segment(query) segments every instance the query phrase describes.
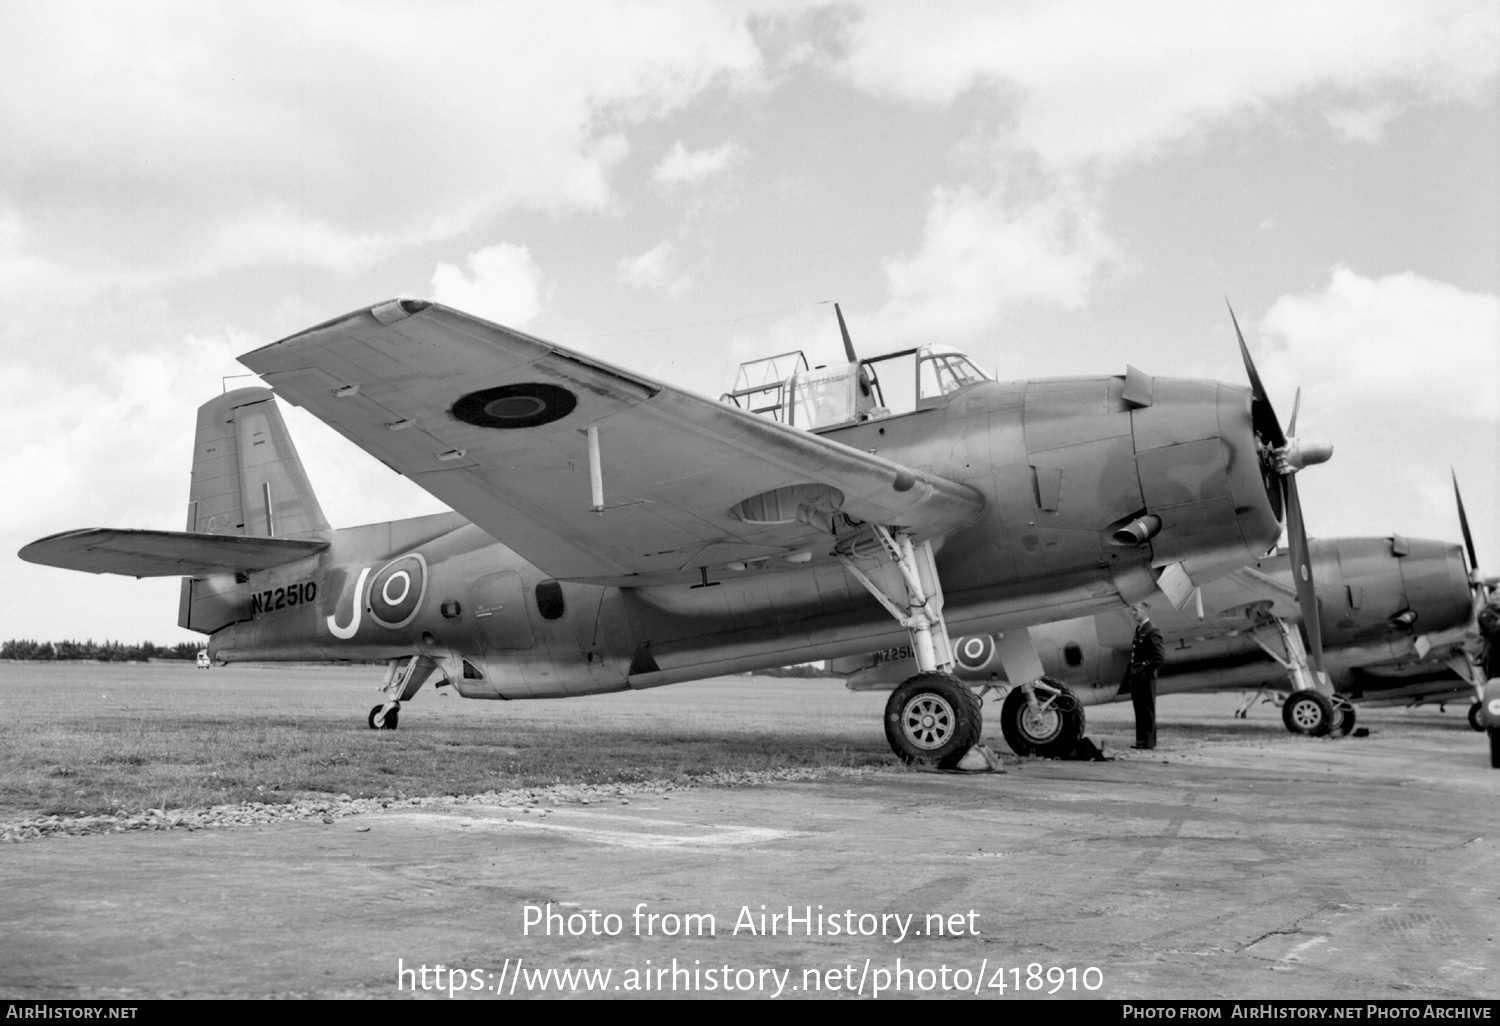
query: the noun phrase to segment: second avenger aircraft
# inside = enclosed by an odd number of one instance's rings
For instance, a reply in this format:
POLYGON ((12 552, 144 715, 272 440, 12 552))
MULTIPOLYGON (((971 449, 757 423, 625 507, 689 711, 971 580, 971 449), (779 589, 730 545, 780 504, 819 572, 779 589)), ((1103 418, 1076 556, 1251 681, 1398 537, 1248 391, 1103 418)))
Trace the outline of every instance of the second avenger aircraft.
MULTIPOLYGON (((1495 658, 1478 619, 1500 581, 1481 570, 1455 475, 1454 493, 1465 545, 1399 536, 1311 540, 1311 566, 1319 597, 1318 624, 1332 696, 1321 690, 1302 641, 1289 553, 1279 551, 1195 588, 1177 608, 1160 596, 1146 601, 1167 645, 1157 693, 1250 689, 1235 715, 1243 718, 1257 698, 1276 692, 1288 730, 1316 736, 1353 731, 1356 715, 1353 703, 1444 703, 1470 697, 1469 724, 1480 731, 1500 713, 1484 714, 1490 683, 1485 669, 1495 658)), ((1121 687, 1130 661, 1134 621, 1119 610, 1029 628, 1047 675, 1068 685, 1086 706, 1130 699, 1121 687)), ((1003 702, 1000 725, 1008 744, 1020 754, 1063 755, 1074 742, 1064 715, 1031 716, 1020 694, 1003 702)), ((852 691, 895 687, 909 672, 913 661, 905 645, 893 649, 830 662, 830 671, 847 676, 852 691)), ((1004 690, 1006 671, 997 654, 1005 639, 986 634, 955 638, 956 676, 985 688, 1004 690)))
MULTIPOLYGON (((1294 553, 1307 551, 1292 473, 1332 451, 1284 435, 1240 337, 1250 386, 1142 375, 992 382, 961 353, 935 345, 860 361, 839 318, 848 364, 809 370, 714 401, 434 303, 403 298, 356 311, 240 357, 272 387, 229 391, 199 408, 186 531, 89 529, 48 536, 21 549, 25 560, 92 572, 183 577, 179 624, 208 635, 213 660, 388 660, 384 701, 368 714, 370 727, 395 728, 400 706, 436 673, 466 698, 556 698, 634 689, 911 644, 917 671, 894 690, 885 712, 886 738, 904 761, 954 767, 981 737, 980 700, 954 676, 950 632, 971 634, 1090 614, 1206 581, 1258 558, 1278 540, 1284 510, 1294 553), (450 506, 455 512, 337 530, 326 522, 277 409, 272 393, 306 409, 450 506)), ((1045 680, 1034 648, 1007 653, 1031 707, 1078 702, 1065 686, 1045 680)))

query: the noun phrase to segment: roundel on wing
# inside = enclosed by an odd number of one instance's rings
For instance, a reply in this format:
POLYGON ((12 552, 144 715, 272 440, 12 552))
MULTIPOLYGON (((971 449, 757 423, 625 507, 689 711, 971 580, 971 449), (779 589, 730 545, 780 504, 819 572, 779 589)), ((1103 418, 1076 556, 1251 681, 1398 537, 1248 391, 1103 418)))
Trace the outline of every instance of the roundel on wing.
POLYGON ((425 560, 421 555, 413 553, 391 560, 375 575, 369 586, 368 605, 372 619, 382 626, 393 629, 405 626, 416 616, 425 593, 427 574, 425 560))
POLYGON ((960 639, 956 646, 957 661, 964 668, 972 671, 982 669, 989 664, 994 654, 994 640, 988 635, 977 635, 960 639))
POLYGON ((577 397, 567 389, 551 384, 533 382, 511 384, 468 393, 454 403, 450 411, 456 419, 476 426, 505 429, 526 428, 543 425, 560 419, 573 411, 577 404, 577 397))

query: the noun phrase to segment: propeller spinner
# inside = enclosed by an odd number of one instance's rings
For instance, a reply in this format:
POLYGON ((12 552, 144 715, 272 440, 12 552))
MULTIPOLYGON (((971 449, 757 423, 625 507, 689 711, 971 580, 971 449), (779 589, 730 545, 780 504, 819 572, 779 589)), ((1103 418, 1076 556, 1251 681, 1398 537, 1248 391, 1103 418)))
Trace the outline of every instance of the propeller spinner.
POLYGON ((1252 425, 1260 444, 1269 492, 1280 499, 1278 514, 1284 510, 1295 583, 1313 667, 1320 675, 1324 672, 1322 642, 1315 585, 1312 574, 1309 548, 1295 474, 1307 466, 1325 462, 1332 457, 1332 446, 1326 443, 1300 440, 1294 435, 1300 404, 1300 388, 1296 395, 1289 433, 1283 431, 1250 354, 1231 306, 1229 311, 1252 390, 1252 425), (1276 490, 1271 493, 1270 478, 1275 478, 1276 490))

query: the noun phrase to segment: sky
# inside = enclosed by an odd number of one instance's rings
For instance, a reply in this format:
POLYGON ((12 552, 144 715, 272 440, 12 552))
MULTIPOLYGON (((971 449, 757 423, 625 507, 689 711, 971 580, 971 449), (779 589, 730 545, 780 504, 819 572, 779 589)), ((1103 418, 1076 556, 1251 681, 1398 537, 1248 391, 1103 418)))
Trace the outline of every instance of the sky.
MULTIPOLYGON (((31 566, 13 555, 31 539, 94 525, 179 530, 185 521, 195 408, 224 388, 256 383, 234 357, 327 319, 398 295, 430 298, 710 396, 730 388, 739 361, 800 347, 816 365, 842 352, 830 300, 839 300, 862 355, 933 341, 959 347, 1001 379, 1124 373, 1127 362, 1151 374, 1246 381, 1224 302, 1232 302, 1283 425, 1301 388, 1298 434, 1332 442, 1335 458, 1298 478, 1311 534, 1460 538, 1449 468, 1458 475, 1483 568, 1500 574, 1500 11, 1494 0, 816 3, 516 2, 0 3, 0 549, 0 638, 179 641, 176 579, 139 581, 31 566)), ((329 521, 346 526, 438 511, 444 507, 298 409, 282 408, 329 521)))

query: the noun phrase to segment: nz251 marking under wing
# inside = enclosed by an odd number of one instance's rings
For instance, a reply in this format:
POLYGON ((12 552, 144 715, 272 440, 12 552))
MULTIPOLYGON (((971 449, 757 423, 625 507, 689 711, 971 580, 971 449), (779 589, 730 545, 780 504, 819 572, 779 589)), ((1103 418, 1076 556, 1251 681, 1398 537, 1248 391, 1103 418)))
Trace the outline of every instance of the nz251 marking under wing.
MULTIPOLYGON (((404 299, 357 311, 241 357, 284 399, 303 407, 452 507, 453 513, 338 530, 328 526, 268 389, 249 387, 214 398, 200 408, 187 530, 169 537, 186 552, 226 541, 284 546, 277 564, 173 567, 156 555, 91 555, 52 537, 21 550, 31 561, 138 575, 185 573, 179 623, 207 634, 216 660, 389 659, 385 701, 370 713, 371 726, 395 726, 397 710, 435 673, 468 698, 558 697, 645 687, 907 644, 917 654, 917 670, 887 705, 886 735, 904 760, 953 766, 980 737, 978 701, 954 676, 949 630, 990 631, 1117 608, 1170 587, 1206 582, 1265 553, 1279 533, 1289 446, 1258 388, 1141 375, 1006 382, 988 381, 959 354, 931 347, 858 362, 839 378, 791 380, 779 415, 761 417, 435 304, 404 299), (830 417, 816 411, 841 388, 853 399, 830 417), (300 588, 297 604, 264 600, 300 588)), ((1045 681, 1023 682, 1027 696, 1047 695, 1045 681)))

